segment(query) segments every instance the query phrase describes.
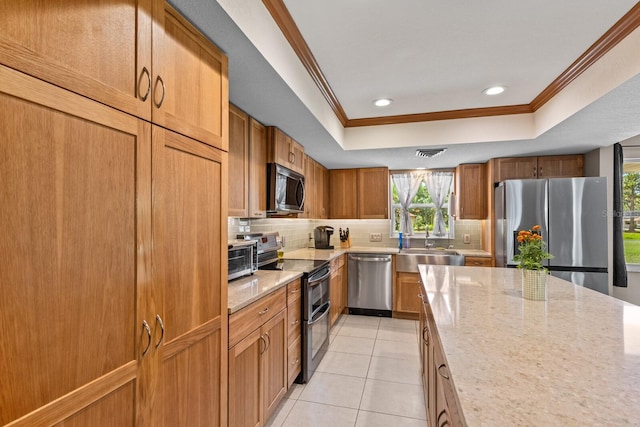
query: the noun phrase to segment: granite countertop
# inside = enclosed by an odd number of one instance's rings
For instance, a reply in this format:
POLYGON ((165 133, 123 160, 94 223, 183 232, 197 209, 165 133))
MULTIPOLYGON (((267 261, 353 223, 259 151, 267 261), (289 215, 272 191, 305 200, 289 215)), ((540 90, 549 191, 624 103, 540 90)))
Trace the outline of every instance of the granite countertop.
POLYGON ((640 307, 554 277, 548 276, 548 301, 530 301, 522 298, 521 271, 516 269, 419 265, 419 269, 436 322, 437 330, 466 422, 470 426, 532 426, 639 425, 640 419, 640 307))
POLYGON ((259 270, 251 276, 236 279, 228 283, 228 313, 231 314, 245 307, 255 301, 284 286, 293 280, 302 276, 302 272, 284 271, 259 270))

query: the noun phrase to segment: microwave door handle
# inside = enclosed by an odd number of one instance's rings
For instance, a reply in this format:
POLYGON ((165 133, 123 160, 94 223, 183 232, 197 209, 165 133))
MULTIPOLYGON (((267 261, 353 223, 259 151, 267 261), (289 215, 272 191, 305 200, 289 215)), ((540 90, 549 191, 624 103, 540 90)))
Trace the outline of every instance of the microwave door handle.
POLYGON ((308 282, 308 286, 311 287, 315 287, 323 281, 330 276, 330 271, 324 275, 319 278, 308 282))
MULTIPOLYGON (((297 205, 300 207, 304 206, 304 204, 306 197, 306 195, 303 179, 299 180, 297 185, 302 188, 302 201, 297 205)), ((298 194, 297 192, 296 197, 298 194)))
POLYGON ((329 302, 327 302, 325 306, 324 313, 321 315, 316 319, 307 323, 309 327, 319 322, 329 314, 330 310, 331 303, 329 302))

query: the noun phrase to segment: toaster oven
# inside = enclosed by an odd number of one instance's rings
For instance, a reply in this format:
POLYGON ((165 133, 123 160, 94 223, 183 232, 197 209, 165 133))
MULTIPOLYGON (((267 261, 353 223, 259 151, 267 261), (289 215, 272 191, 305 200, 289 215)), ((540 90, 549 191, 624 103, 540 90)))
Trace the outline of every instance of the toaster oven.
POLYGON ((258 268, 258 260, 257 241, 253 240, 238 240, 228 242, 228 280, 232 280, 241 277, 253 274, 258 268))

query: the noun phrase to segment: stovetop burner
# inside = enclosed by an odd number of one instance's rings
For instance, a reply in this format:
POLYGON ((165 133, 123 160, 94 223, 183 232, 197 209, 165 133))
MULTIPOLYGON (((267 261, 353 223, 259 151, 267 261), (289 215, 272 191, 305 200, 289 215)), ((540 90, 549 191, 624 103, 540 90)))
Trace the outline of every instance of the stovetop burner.
POLYGON ((259 267, 259 269, 264 270, 299 271, 305 273, 311 273, 329 262, 325 260, 291 260, 287 259, 285 260, 279 260, 276 262, 267 264, 263 266, 259 267))

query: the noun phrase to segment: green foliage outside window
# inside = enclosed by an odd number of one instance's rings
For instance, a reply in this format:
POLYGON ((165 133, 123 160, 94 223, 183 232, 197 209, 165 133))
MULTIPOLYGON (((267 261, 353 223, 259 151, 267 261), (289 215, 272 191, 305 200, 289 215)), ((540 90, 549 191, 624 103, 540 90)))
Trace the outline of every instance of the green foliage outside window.
MULTIPOLYGON (((419 233, 423 233, 428 229, 430 233, 433 228, 435 209, 433 202, 424 182, 423 182, 412 202, 412 206, 409 209, 412 221, 414 232, 419 233)), ((394 221, 393 222, 393 232, 400 232, 400 220, 401 210, 399 197, 395 186, 392 182, 392 209, 394 221)), ((448 196, 446 203, 442 210, 445 223, 448 231, 450 225, 447 205, 448 201, 448 196)))

